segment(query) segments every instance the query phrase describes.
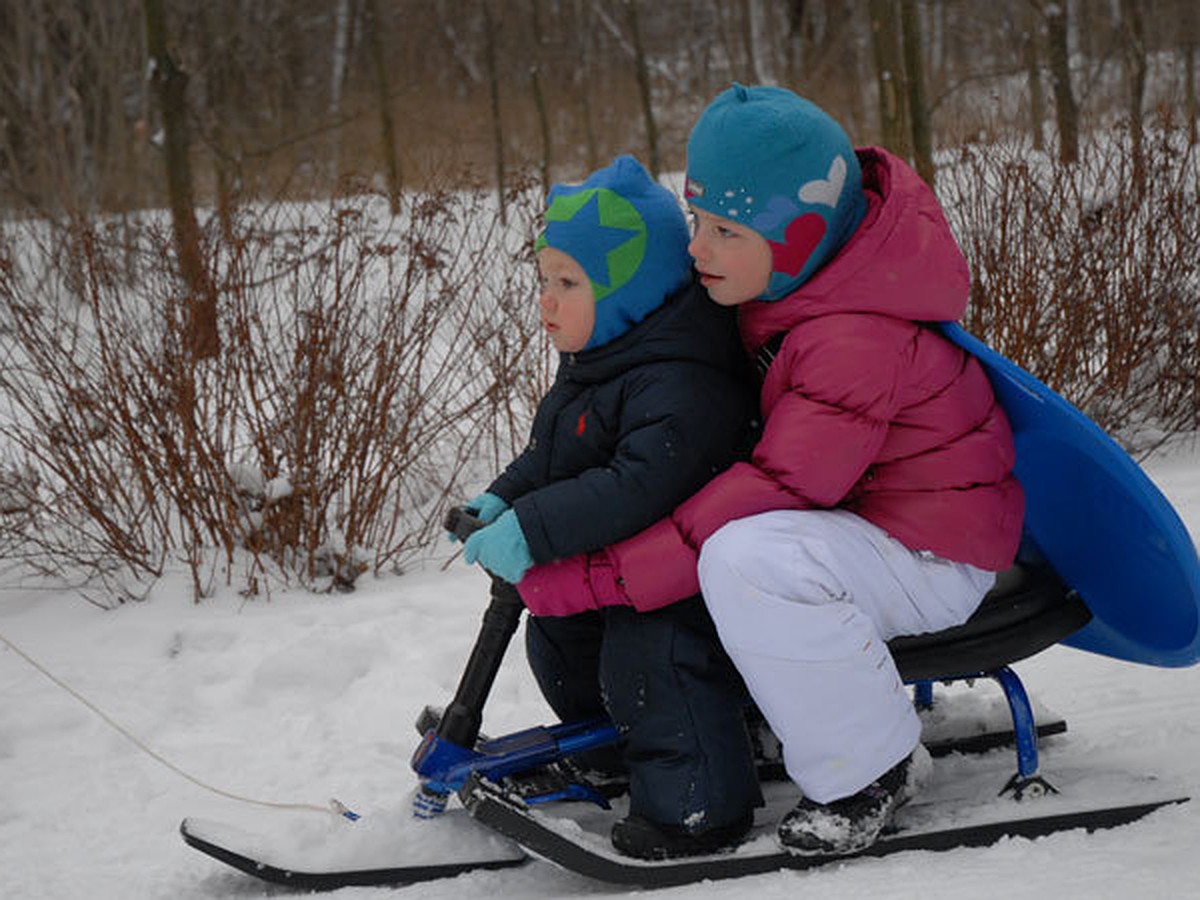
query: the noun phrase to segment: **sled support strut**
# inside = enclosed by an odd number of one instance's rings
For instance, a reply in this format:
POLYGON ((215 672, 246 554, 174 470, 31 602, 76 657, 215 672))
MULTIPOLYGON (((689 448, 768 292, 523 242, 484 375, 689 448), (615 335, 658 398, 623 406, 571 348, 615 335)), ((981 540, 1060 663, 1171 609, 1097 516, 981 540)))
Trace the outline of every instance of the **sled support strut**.
MULTIPOLYGON (((1001 666, 993 670, 943 679, 947 683, 959 680, 972 680, 985 677, 994 680, 1003 691, 1012 719, 1017 758, 1017 770, 1000 793, 1011 793, 1016 800, 1058 791, 1039 775, 1038 731, 1030 699, 1019 677, 1010 666, 1001 666)), ((933 681, 923 679, 912 683, 914 691, 914 703, 920 709, 928 709, 933 707, 933 681)))

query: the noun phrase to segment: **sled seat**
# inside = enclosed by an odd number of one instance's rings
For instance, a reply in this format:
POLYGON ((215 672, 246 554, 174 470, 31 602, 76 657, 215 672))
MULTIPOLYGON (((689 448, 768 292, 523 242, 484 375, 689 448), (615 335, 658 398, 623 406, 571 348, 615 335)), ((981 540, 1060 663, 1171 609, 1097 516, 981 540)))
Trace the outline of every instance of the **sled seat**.
POLYGON ((887 643, 904 682, 914 685, 914 701, 920 709, 933 706, 933 683, 986 678, 994 679, 1003 691, 1011 714, 1017 754, 1017 771, 1001 793, 1010 792, 1016 800, 1055 791, 1038 773, 1038 733, 1032 706, 1021 682, 1009 664, 1033 655, 1066 638, 1089 622, 1093 615, 1075 590, 1067 586, 1048 565, 1033 563, 1020 563, 999 575, 996 584, 965 624, 937 632, 895 638, 887 643))
POLYGON ((998 575, 997 582, 973 615, 962 625, 936 632, 895 638, 887 642, 904 682, 949 680, 986 674, 1048 648, 1087 624, 1092 614, 1077 593, 1062 582, 1053 569, 1043 564, 1020 563, 998 575))

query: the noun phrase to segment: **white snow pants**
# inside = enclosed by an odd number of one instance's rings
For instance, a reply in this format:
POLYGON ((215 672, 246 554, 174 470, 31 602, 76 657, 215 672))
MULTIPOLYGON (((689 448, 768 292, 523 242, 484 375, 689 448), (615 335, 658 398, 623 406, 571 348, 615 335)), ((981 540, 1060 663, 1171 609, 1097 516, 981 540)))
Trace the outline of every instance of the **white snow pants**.
POLYGON ((995 573, 911 550, 865 519, 843 510, 789 510, 764 513, 728 523, 704 543, 698 565, 703 594, 724 646, 770 726, 781 741, 787 773, 810 799, 824 803, 855 793, 907 756, 920 740, 920 720, 884 642, 895 636, 941 630, 965 622, 994 583, 995 573))

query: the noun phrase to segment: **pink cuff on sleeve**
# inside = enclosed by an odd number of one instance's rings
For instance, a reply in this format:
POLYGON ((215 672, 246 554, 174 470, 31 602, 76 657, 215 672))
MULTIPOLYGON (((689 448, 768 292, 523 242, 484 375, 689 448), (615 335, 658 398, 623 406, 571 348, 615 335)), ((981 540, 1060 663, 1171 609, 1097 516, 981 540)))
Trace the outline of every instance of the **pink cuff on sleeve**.
POLYGON ((622 582, 604 550, 589 554, 587 574, 593 598, 597 607, 606 606, 629 605, 630 603, 623 590, 622 582))
POLYGON ((588 579, 587 556, 579 555, 530 568, 517 587, 526 608, 534 615, 543 616, 567 616, 597 608, 588 579))

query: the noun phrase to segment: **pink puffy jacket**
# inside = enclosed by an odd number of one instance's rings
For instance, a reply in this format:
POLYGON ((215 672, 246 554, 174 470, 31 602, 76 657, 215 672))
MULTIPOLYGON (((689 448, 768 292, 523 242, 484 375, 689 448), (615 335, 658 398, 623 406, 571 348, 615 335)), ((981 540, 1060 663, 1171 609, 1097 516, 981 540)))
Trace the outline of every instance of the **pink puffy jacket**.
POLYGON ((633 537, 598 552, 534 567, 519 584, 520 593, 534 614, 563 615, 611 604, 627 604, 647 612, 698 593, 697 554, 704 540, 728 521, 775 509, 846 508, 871 521, 910 547, 996 571, 1013 564, 1021 533, 1025 498, 1012 473, 1015 455, 1009 424, 979 363, 924 323, 960 318, 969 294, 969 270, 933 193, 907 165, 881 149, 859 150, 870 208, 862 224, 838 255, 793 294, 776 302, 753 301, 738 308, 744 347, 753 355, 776 335, 785 334, 761 388, 764 431, 749 461, 736 463, 667 517, 633 537))

